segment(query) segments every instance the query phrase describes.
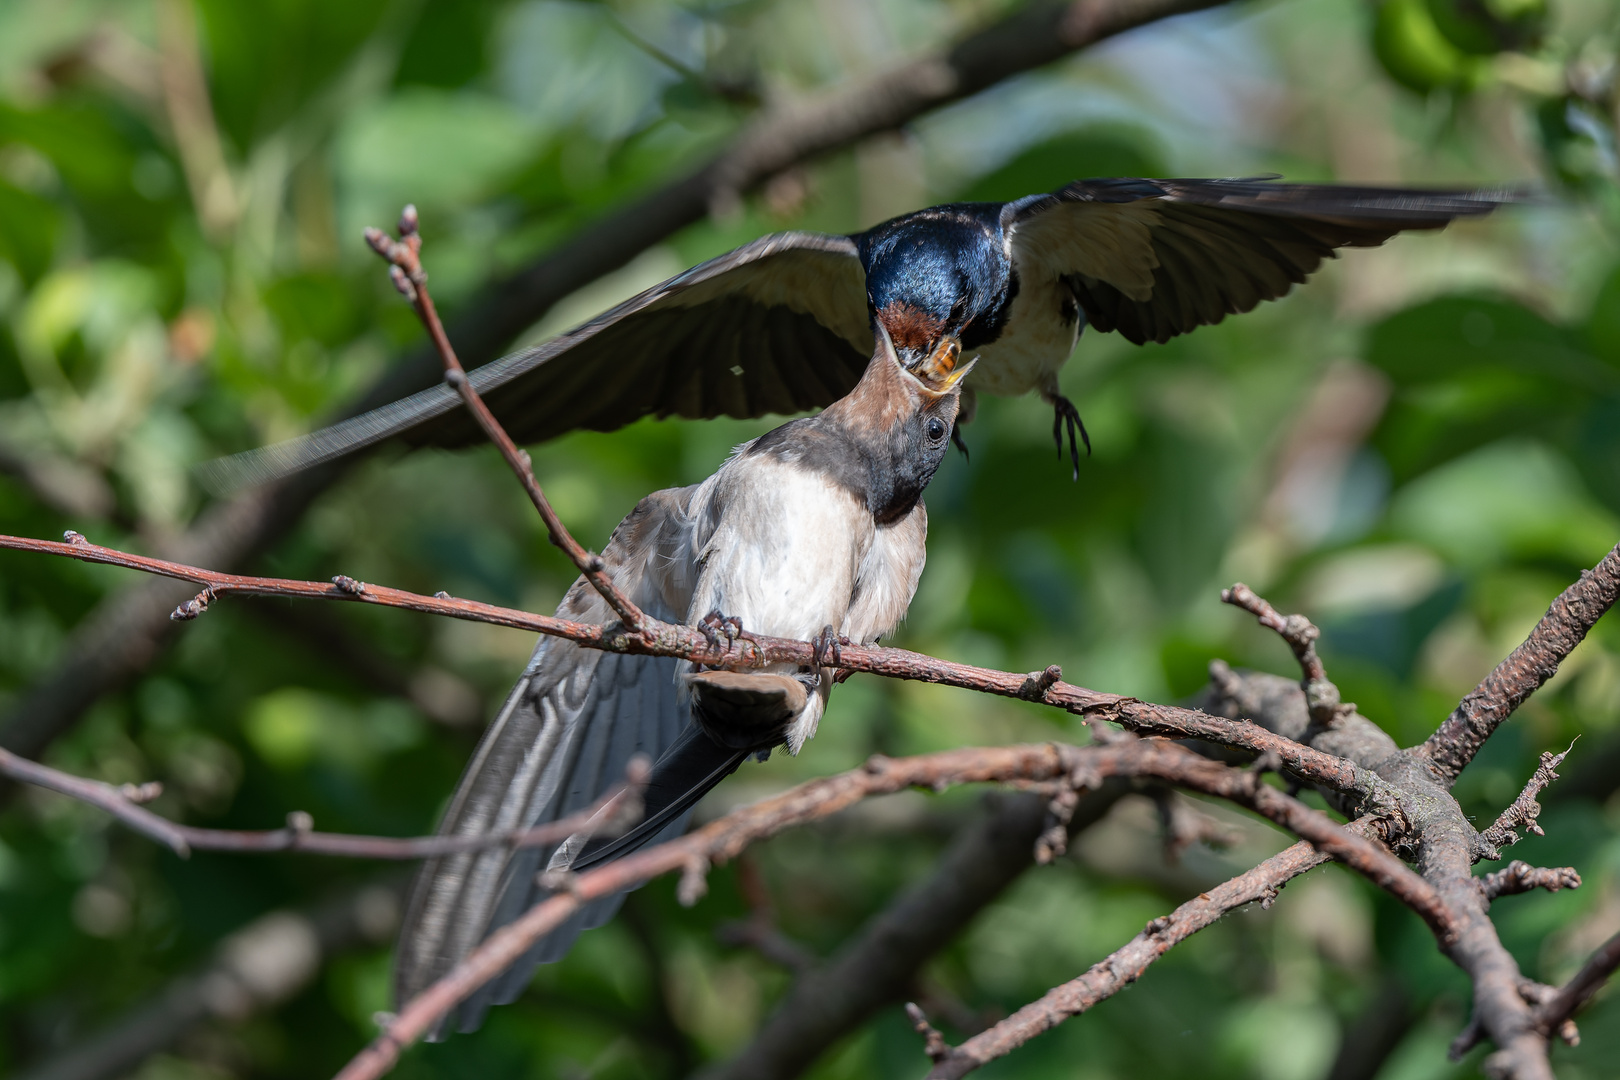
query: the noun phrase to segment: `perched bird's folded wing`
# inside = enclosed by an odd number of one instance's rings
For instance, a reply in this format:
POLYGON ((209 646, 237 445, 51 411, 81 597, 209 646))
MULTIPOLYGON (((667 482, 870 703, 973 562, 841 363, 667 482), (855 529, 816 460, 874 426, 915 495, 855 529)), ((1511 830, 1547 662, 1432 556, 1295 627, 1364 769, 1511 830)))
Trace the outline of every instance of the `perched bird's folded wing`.
MULTIPOLYGON (((631 758, 639 752, 657 760, 690 722, 690 709, 678 693, 675 659, 587 650, 563 639, 545 638, 471 758, 439 828, 444 835, 481 835, 543 825, 587 808, 622 781, 631 758)), ((498 848, 428 860, 416 876, 402 926, 395 968, 395 997, 402 1003, 431 985, 494 929, 518 917, 544 894, 536 876, 547 868, 557 845, 513 850, 498 848)), ((604 553, 620 585, 654 618, 681 618, 691 588, 682 569, 691 563, 683 520, 692 488, 650 495, 617 530, 604 553)), ((537 964, 558 959, 581 932, 610 920, 623 898, 615 895, 592 902, 464 1004, 448 1023, 467 1031, 477 1027, 490 1004, 509 1002, 521 993, 537 964)), ((606 624, 612 615, 600 598, 580 581, 558 611, 569 618, 606 624)), ((670 820, 663 835, 677 835, 685 828, 687 813, 670 820)))
MULTIPOLYGON (((533 444, 578 429, 611 431, 647 415, 710 418, 720 415, 748 418, 822 408, 846 394, 856 384, 873 350, 863 272, 854 242, 847 237, 807 232, 787 232, 764 237, 699 265, 542 344, 472 370, 470 380, 517 442, 533 444)), ((397 435, 413 445, 462 446, 483 437, 451 388, 441 385, 297 439, 224 459, 205 469, 204 480, 218 491, 272 480, 397 435)))
POLYGON ((1004 206, 1001 223, 1011 239, 1013 266, 1022 277, 1067 279, 1090 325, 1101 331, 1117 330, 1133 343, 1160 342, 1281 296, 1343 246, 1377 246, 1400 231, 1439 228, 1457 218, 1477 216, 1524 196, 1510 191, 1454 191, 1280 183, 1266 179, 1196 180, 1103 179, 1077 181, 1054 193, 1023 198, 1004 206))

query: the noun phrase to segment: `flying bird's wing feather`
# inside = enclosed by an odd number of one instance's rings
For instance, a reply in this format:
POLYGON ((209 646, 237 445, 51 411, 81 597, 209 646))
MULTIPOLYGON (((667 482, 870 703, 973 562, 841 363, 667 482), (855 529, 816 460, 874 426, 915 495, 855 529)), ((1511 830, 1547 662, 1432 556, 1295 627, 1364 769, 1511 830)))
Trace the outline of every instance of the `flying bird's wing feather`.
POLYGON ((1424 190, 1280 183, 1265 179, 1197 180, 1106 179, 1077 181, 1052 194, 1031 196, 1006 205, 1001 214, 1017 272, 1041 280, 1061 278, 1070 284, 1090 326, 1102 331, 1117 330, 1133 343, 1160 342, 1281 296, 1344 246, 1377 246, 1400 231, 1439 228, 1458 218, 1482 215, 1498 205, 1523 197, 1513 192, 1424 190))
MULTIPOLYGON (((647 415, 710 418, 720 415, 748 418, 823 408, 853 388, 872 351, 863 271, 852 239, 803 231, 769 235, 690 269, 551 340, 472 370, 470 380, 517 442, 535 443, 578 429, 612 431, 647 415)), ((224 459, 205 470, 204 479, 217 491, 266 482, 397 435, 413 445, 456 447, 483 437, 451 388, 441 385, 306 436, 224 459)))
MULTIPOLYGON (((622 780, 630 758, 640 752, 656 759, 675 742, 691 716, 675 685, 677 660, 589 650, 559 638, 544 638, 471 760, 439 828, 443 835, 478 835, 533 826, 557 820, 591 805, 622 780)), ((552 846, 511 851, 501 848, 428 860, 418 874, 407 908, 396 961, 395 993, 401 1003, 428 987, 497 927, 515 919, 540 897, 536 876, 548 867, 552 846)), ((685 616, 692 585, 688 488, 652 494, 619 526, 603 554, 622 589, 655 618, 678 621, 685 616)), ((580 932, 610 920, 623 899, 617 895, 594 901, 534 946, 526 956, 466 1001, 448 1023, 472 1031, 490 1005, 510 1001, 523 991, 536 964, 560 958, 580 932)), ((597 594, 581 581, 571 589, 558 613, 580 621, 607 623, 613 615, 597 594)), ((655 840, 685 829, 686 813, 673 818, 655 840)))

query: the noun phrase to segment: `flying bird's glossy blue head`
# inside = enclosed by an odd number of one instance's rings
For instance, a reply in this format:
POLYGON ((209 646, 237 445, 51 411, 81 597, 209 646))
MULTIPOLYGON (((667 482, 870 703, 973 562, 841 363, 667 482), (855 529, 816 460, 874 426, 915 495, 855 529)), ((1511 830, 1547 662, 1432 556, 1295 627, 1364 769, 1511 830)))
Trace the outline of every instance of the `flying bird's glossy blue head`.
POLYGON ((1000 203, 951 204, 893 219, 855 238, 866 275, 869 309, 888 331, 903 365, 914 369, 944 342, 958 339, 964 351, 997 338, 1010 300, 1010 268, 1000 224, 1000 203))

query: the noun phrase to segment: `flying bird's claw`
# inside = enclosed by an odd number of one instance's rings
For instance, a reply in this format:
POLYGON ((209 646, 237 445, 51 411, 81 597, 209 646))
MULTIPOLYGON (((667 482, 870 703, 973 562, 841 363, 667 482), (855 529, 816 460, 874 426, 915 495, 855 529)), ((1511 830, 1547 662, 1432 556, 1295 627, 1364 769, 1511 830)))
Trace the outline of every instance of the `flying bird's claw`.
POLYGON ((961 453, 965 460, 970 460, 969 450, 961 434, 961 425, 958 423, 953 426, 951 434, 951 440, 956 449, 961 453))
POLYGON ((1071 460, 1073 464, 1073 480, 1078 482, 1080 461, 1079 446, 1082 441, 1088 458, 1092 455, 1092 446, 1084 424, 1074 403, 1066 397, 1054 394, 1051 399, 1054 407, 1053 437, 1056 444, 1059 460, 1062 459, 1064 446, 1063 431, 1066 423, 1071 460))

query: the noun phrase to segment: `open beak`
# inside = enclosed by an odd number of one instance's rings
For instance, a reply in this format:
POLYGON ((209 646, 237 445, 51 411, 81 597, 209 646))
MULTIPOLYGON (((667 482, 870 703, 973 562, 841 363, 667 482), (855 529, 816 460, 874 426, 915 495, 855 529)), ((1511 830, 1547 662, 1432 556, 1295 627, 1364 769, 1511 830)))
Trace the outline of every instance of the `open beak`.
POLYGON ((940 392, 947 391, 964 377, 978 358, 960 365, 961 347, 959 339, 954 335, 947 335, 941 339, 927 358, 915 367, 913 373, 932 389, 940 392))

